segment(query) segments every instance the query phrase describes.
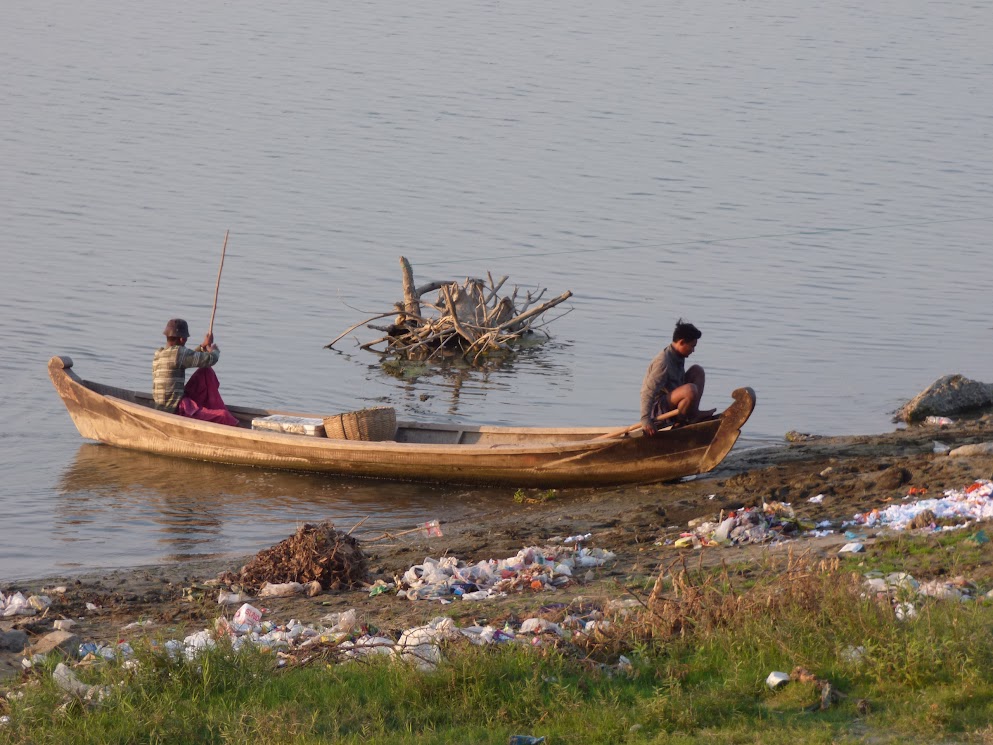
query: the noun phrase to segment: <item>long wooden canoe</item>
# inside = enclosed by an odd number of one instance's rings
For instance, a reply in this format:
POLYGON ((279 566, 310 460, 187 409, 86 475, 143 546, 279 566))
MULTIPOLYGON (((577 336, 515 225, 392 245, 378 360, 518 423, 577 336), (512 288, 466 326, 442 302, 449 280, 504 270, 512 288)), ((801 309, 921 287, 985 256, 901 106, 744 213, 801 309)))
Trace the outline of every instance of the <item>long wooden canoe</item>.
POLYGON ((728 454, 755 405, 755 393, 748 387, 733 391, 733 403, 715 419, 676 428, 663 429, 653 438, 638 433, 607 439, 594 439, 611 431, 611 427, 546 428, 398 422, 395 440, 368 442, 251 429, 252 419, 276 414, 322 418, 327 415, 228 406, 241 425, 236 427, 200 421, 153 409, 151 395, 82 380, 74 373, 69 356, 54 356, 47 365, 53 383, 81 436, 107 444, 157 454, 220 463, 374 478, 547 488, 645 483, 671 480, 712 470, 728 454))

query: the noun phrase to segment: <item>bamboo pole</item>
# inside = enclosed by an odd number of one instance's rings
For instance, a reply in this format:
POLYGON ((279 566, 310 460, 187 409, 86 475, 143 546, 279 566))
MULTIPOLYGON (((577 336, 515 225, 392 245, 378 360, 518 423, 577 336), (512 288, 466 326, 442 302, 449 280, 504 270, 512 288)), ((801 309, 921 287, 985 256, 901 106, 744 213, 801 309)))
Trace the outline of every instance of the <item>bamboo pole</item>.
POLYGON ((226 247, 228 240, 229 230, 226 230, 222 248, 222 254, 215 287, 215 292, 212 311, 208 331, 208 335, 212 336, 212 332, 217 305, 219 289, 219 285, 226 251, 226 247))

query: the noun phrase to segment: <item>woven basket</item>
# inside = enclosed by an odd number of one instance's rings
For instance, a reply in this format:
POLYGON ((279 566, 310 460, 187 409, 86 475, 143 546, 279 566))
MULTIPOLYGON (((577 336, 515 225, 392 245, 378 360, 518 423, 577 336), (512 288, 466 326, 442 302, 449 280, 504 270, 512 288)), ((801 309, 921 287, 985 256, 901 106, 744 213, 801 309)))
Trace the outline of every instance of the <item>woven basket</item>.
POLYGON ((391 440, 395 437, 396 429, 396 416, 393 407, 374 407, 323 418, 327 438, 368 441, 378 441, 391 440))

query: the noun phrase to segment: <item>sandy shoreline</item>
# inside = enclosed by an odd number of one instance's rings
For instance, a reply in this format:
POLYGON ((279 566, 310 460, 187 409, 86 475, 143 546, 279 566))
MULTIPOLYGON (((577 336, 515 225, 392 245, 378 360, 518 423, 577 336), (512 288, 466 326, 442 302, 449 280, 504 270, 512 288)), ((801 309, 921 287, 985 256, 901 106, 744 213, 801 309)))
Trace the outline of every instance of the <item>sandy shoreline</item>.
MULTIPOLYGON (((953 458, 934 453, 934 440, 953 446, 993 440, 993 415, 941 428, 914 427, 877 435, 802 439, 774 447, 735 451, 712 473, 679 483, 605 489, 564 489, 545 501, 535 489, 532 498, 489 517, 443 522, 443 537, 416 535, 389 543, 363 544, 370 566, 369 583, 379 579, 389 582, 426 557, 454 556, 470 562, 514 556, 522 547, 547 544, 551 538, 590 534, 587 545, 614 552, 615 559, 569 587, 537 593, 523 593, 477 603, 404 600, 387 593, 372 597, 363 589, 323 593, 315 597, 273 598, 260 602, 273 620, 313 623, 329 613, 355 608, 361 622, 395 632, 445 614, 467 623, 522 615, 553 603, 567 603, 579 596, 606 599, 625 595, 625 588, 641 585, 682 554, 707 563, 751 558, 763 552, 808 550, 831 557, 846 540, 842 530, 821 538, 802 537, 785 543, 679 550, 671 544, 693 519, 717 517, 717 513, 772 501, 790 502, 800 520, 840 524, 854 515, 905 497, 911 487, 936 495, 993 476, 993 456, 953 458), (824 495, 816 504, 807 500, 815 495, 824 495)), ((22 630, 32 644, 52 630, 55 619, 64 618, 76 621, 72 629, 84 642, 113 643, 152 634, 173 638, 210 626, 219 615, 231 615, 237 607, 217 605, 218 587, 206 585, 224 571, 237 571, 251 556, 207 558, 152 566, 58 574, 8 583, 0 588, 6 595, 19 590, 26 595, 65 586, 65 594, 51 594, 54 602, 45 614, 0 619, 0 631, 22 630), (123 629, 138 620, 149 625, 123 629)), ((0 650, 0 678, 12 685, 21 672, 21 650, 0 650)), ((863 530, 860 538, 870 543, 876 532, 863 530)))

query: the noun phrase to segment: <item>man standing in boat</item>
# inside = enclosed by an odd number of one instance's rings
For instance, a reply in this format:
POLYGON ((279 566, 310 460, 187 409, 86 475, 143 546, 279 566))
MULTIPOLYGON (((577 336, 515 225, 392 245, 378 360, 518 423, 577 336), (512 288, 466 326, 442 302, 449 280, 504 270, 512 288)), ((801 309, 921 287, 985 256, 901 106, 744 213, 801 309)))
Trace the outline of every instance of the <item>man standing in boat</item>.
POLYGON ((153 359, 153 397, 156 405, 160 410, 202 420, 237 426, 239 421, 227 410, 219 393, 219 381, 211 368, 219 361, 219 350, 210 332, 205 336, 203 344, 193 351, 185 346, 189 336, 188 323, 182 319, 170 319, 165 327, 166 345, 155 352, 153 359), (186 368, 198 368, 189 381, 185 384, 185 372, 186 368))
POLYGON ((641 390, 641 422, 644 433, 653 437, 657 431, 655 419, 675 409, 679 411, 677 423, 684 424, 705 420, 713 416, 715 410, 701 411, 699 405, 704 390, 705 376, 703 368, 696 364, 685 370, 685 359, 693 353, 702 334, 696 327, 680 318, 675 326, 671 342, 649 365, 641 390))

